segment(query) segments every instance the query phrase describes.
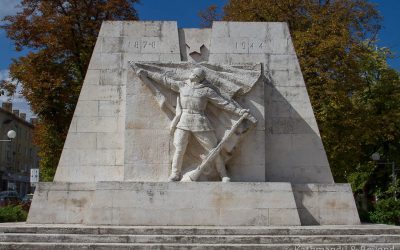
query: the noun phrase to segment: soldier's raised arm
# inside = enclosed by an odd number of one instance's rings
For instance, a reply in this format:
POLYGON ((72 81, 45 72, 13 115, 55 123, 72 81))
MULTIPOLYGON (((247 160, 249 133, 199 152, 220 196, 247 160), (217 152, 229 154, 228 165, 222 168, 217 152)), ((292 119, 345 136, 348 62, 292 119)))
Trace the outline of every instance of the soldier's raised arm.
POLYGON ((148 78, 156 82, 157 83, 161 84, 169 89, 173 90, 174 91, 179 92, 179 88, 182 82, 176 81, 168 77, 167 76, 165 73, 163 74, 152 72, 147 71, 142 69, 140 69, 136 72, 140 78, 148 78))
POLYGON ((232 113, 234 113, 238 115, 242 115, 244 113, 244 109, 237 107, 236 106, 233 102, 219 94, 215 91, 211 89, 209 89, 208 94, 207 96, 212 103, 218 107, 226 110, 232 113))
POLYGON ((208 92, 208 97, 211 102, 218 107, 233 113, 238 114, 236 115, 241 116, 246 113, 247 113, 247 119, 254 123, 258 122, 257 121, 249 112, 250 111, 234 104, 234 102, 224 97, 218 93, 214 90, 210 89, 208 92))

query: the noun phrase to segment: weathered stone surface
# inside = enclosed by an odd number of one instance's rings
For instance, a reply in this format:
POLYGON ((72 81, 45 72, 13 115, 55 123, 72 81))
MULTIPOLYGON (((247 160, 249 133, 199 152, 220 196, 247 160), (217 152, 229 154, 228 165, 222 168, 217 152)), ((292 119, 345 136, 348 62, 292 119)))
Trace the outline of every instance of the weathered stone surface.
POLYGON ((237 183, 204 182, 188 183, 158 182, 98 182, 94 184, 54 183, 41 183, 36 191, 31 213, 28 219, 28 223, 76 223, 110 225, 229 225, 256 225, 260 226, 275 225, 301 225, 290 183, 237 183), (50 214, 39 212, 43 209, 52 210, 50 214))
MULTIPOLYGON (((149 133, 144 137, 138 136, 144 128, 149 131, 164 129, 167 136, 170 118, 159 109, 153 95, 146 86, 140 83, 127 64, 128 61, 153 61, 176 62, 186 58, 195 61, 189 54, 196 53, 213 63, 228 64, 264 63, 267 80, 256 84, 253 90, 244 97, 236 99, 243 107, 248 108, 258 121, 257 128, 249 136, 255 136, 256 140, 245 140, 240 151, 227 163, 233 179, 237 181, 290 181, 294 183, 333 183, 332 177, 309 100, 298 62, 291 44, 287 26, 282 23, 239 23, 215 22, 211 30, 184 29, 178 32, 175 22, 105 22, 100 33, 70 129, 65 149, 85 147, 95 149, 125 149, 125 155, 118 154, 126 160, 117 159, 131 165, 125 167, 140 167, 137 163, 132 165, 132 155, 139 155, 149 150, 145 141, 160 142, 159 133, 149 133), (134 149, 130 146, 132 142, 144 146, 134 149), (208 49, 207 56, 200 50, 202 46, 208 49), (264 153, 249 153, 265 150, 264 153), (109 139, 111 146, 106 145, 108 140, 102 138, 109 139), (246 164, 246 172, 241 168, 246 164), (94 148, 94 136, 97 140, 94 148)), ((61 157, 60 166, 67 166, 76 170, 68 173, 78 173, 81 163, 70 157, 61 157)), ((167 145, 161 155, 170 154, 167 160, 172 161, 173 148, 171 139, 167 138, 156 145, 167 145)), ((155 175, 153 180, 165 180, 166 176, 159 176, 170 172, 160 169, 165 166, 159 166, 158 171, 150 170, 155 175)), ((68 172, 59 169, 54 180, 74 181, 74 176, 59 176, 68 172)), ((146 172, 126 169, 126 173, 135 173, 146 172)), ((131 174, 124 174, 122 178, 132 178, 131 174)), ((142 164, 153 164, 149 161, 142 164)))
POLYGON ((335 225, 339 224, 346 225, 344 224, 355 225, 360 224, 357 209, 354 200, 350 185, 348 184, 297 184, 293 186, 294 194, 301 221, 303 225, 335 225))
POLYGON ((306 227, 290 226, 269 227, 251 226, 221 226, 217 227, 213 226, 98 226, 68 225, 51 225, 16 223, 0 223, 0 249, 52 249, 175 249, 269 249, 273 250, 304 249, 358 249, 383 250, 400 249, 399 226, 379 225, 335 226, 310 226, 306 227))
MULTIPOLYGON (((359 220, 349 186, 335 185, 291 39, 287 24, 275 23, 215 22, 212 28, 203 30, 189 29, 178 30, 176 22, 110 22, 103 23, 90 63, 77 106, 70 127, 53 184, 42 184, 36 193, 29 217, 29 222, 46 223, 84 223, 111 224, 192 225, 198 223, 205 225, 256 225, 304 224, 358 224, 359 220), (220 183, 182 184, 184 189, 171 188, 177 184, 164 183, 168 177, 174 150, 169 129, 172 117, 163 112, 147 85, 140 80, 131 68, 129 62, 157 62, 176 63, 181 61, 202 62, 223 66, 236 65, 243 67, 262 63, 264 75, 247 94, 231 97, 258 120, 257 125, 239 142, 235 136, 231 145, 238 145, 231 155, 225 155, 227 171, 233 182, 288 182, 293 184, 294 196, 291 189, 282 191, 283 185, 265 183, 261 193, 251 192, 247 189, 259 183, 230 183, 227 191, 220 183), (139 181, 159 182, 146 184, 132 183, 128 181, 139 181), (216 191, 219 198, 212 204, 216 191), (167 209, 175 206, 176 212, 167 209)), ((221 114, 216 108, 207 113, 219 137, 230 128, 229 124, 218 126, 221 114)), ((185 154, 184 161, 196 157, 187 169, 192 169, 202 161, 198 150, 185 154)), ((189 140, 190 144, 197 150, 202 147, 194 140, 189 140)), ((176 100, 172 95, 167 98, 176 100)))

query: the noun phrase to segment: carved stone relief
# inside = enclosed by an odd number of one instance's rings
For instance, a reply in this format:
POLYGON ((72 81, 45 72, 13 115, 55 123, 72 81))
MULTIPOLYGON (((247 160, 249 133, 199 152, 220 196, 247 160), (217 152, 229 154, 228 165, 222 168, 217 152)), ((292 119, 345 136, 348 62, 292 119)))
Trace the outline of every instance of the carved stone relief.
POLYGON ((245 95, 261 77, 261 66, 257 65, 236 67, 210 64, 176 63, 163 64, 159 63, 130 63, 133 69, 143 82, 150 88, 162 110, 167 113, 175 113, 170 126, 171 140, 175 149, 172 159, 169 181, 196 181, 202 178, 206 180, 215 179, 215 171, 218 178, 224 182, 230 181, 225 164, 240 139, 251 128, 258 122, 249 111, 241 106, 234 98, 245 95), (211 175, 214 169, 214 179, 211 175), (185 154, 187 159, 185 164, 185 154))

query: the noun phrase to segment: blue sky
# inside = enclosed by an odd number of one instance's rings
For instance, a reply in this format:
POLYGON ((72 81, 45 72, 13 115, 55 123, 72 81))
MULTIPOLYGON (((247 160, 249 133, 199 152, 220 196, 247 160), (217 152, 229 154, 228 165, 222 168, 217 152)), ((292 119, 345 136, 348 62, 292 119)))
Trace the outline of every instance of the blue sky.
MULTIPOLYGON (((178 26, 182 28, 199 27, 200 20, 198 16, 198 12, 213 4, 222 6, 229 0, 141 0, 141 3, 136 6, 141 20, 174 20, 178 21, 178 26)), ((389 47, 392 51, 396 53, 397 58, 389 60, 389 64, 394 68, 400 71, 400 57, 400 34, 399 30, 400 18, 400 0, 372 0, 371 2, 376 3, 380 12, 383 17, 383 27, 379 34, 379 46, 389 47)), ((17 58, 25 53, 19 53, 14 50, 13 43, 6 36, 4 31, 0 29, 0 80, 7 78, 8 72, 8 67, 13 58, 17 58)), ((17 10, 13 7, 21 1, 19 0, 0 0, 0 19, 6 15, 14 14, 17 10)), ((28 112, 28 117, 30 116, 28 107, 24 99, 15 96, 13 100, 15 106, 24 112, 28 112)), ((4 100, 4 97, 0 97, 0 101, 4 100)))

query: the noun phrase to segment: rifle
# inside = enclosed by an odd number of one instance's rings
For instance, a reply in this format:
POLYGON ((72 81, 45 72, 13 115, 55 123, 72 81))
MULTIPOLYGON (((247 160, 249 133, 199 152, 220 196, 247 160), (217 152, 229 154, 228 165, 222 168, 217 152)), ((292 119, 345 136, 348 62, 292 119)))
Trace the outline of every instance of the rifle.
POLYGON ((207 156, 197 168, 184 174, 181 180, 183 182, 188 182, 195 181, 199 178, 201 174, 208 165, 218 154, 221 150, 223 145, 231 136, 234 133, 236 129, 240 124, 240 123, 250 114, 246 112, 239 118, 232 127, 230 131, 226 134, 225 135, 216 147, 211 150, 207 156))

